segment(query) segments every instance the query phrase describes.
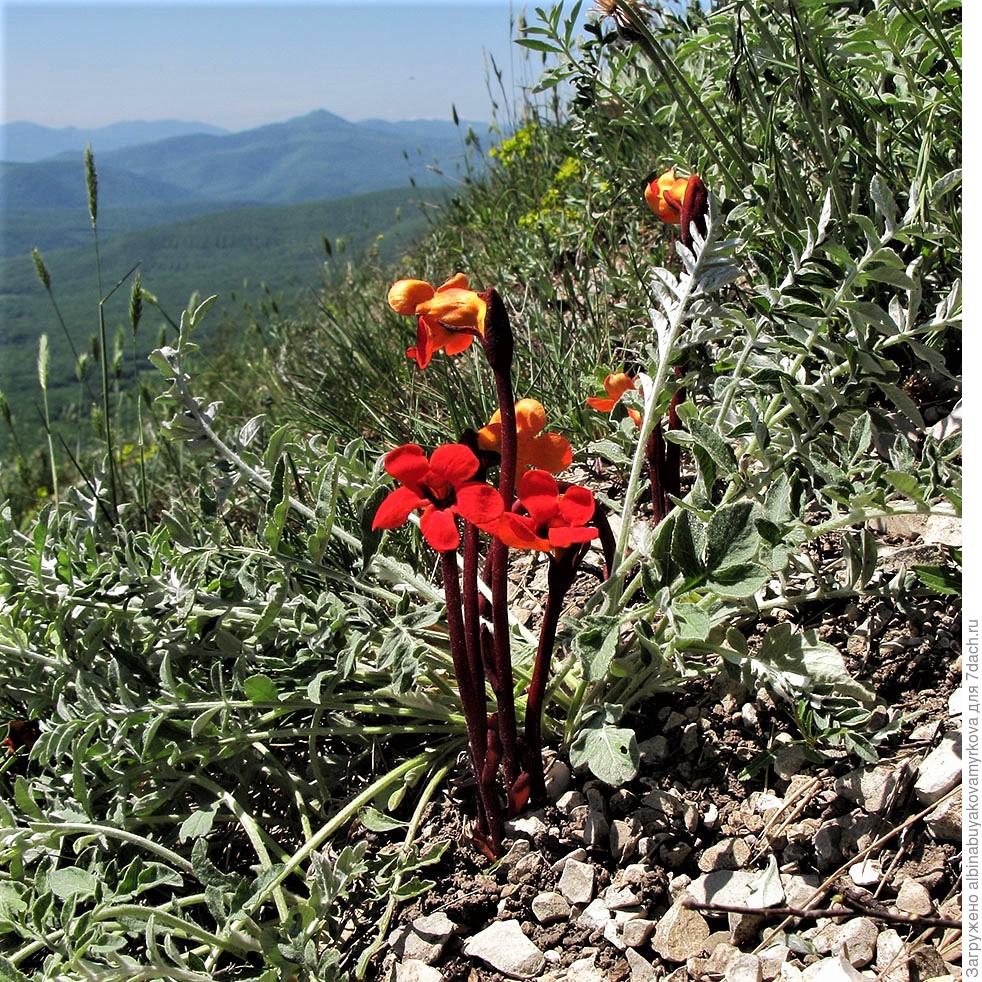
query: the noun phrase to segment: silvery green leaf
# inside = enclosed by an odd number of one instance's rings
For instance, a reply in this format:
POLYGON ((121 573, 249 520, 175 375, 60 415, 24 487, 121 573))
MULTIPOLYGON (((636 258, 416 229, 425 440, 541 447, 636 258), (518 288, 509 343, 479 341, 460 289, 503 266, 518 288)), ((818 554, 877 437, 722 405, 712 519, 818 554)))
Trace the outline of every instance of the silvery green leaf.
POLYGON ((877 380, 876 384, 897 408, 902 413, 919 429, 924 429, 925 425, 922 415, 914 402, 908 394, 897 386, 891 383, 883 382, 877 380))
POLYGON ((756 908, 766 908, 782 905, 785 901, 785 894, 776 857, 772 853, 769 858, 767 867, 751 882, 747 905, 756 908))
POLYGON ((761 543, 760 536, 753 522, 753 503, 743 501, 721 506, 714 511, 706 530, 707 547, 706 564, 711 573, 748 562, 755 557, 761 543))
POLYGON ((936 203, 945 195, 956 187, 960 187, 962 183, 962 169, 958 168, 949 172, 933 182, 930 193, 930 200, 936 203))
POLYGON ((240 429, 238 435, 238 441, 241 448, 248 447, 258 433, 265 418, 265 414, 260 414, 253 417, 244 424, 240 429))
POLYGON ((195 809, 188 816, 180 826, 178 833, 178 841, 183 842, 205 837, 211 831, 218 807, 217 801, 207 807, 195 809))
POLYGON ((816 244, 820 244, 825 238, 825 234, 832 216, 832 198, 831 187, 826 192, 821 212, 818 220, 816 244))
POLYGON ((93 874, 86 870, 76 867, 63 867, 52 872, 48 878, 48 886, 52 893, 61 900, 66 900, 72 897, 89 897, 95 893, 97 881, 93 874))
POLYGON ((615 787, 631 781, 638 773, 640 756, 634 731, 605 724, 601 715, 595 718, 595 724, 582 728, 570 748, 570 761, 574 768, 586 765, 594 776, 605 783, 615 787))
POLYGON ((873 176, 870 186, 870 193, 877 210, 883 218, 887 232, 892 233, 897 226, 898 210, 895 200, 884 182, 878 174, 873 176))
POLYGON ((195 327, 201 321, 208 310, 218 299, 218 294, 210 296, 196 306, 189 319, 189 327, 195 327))

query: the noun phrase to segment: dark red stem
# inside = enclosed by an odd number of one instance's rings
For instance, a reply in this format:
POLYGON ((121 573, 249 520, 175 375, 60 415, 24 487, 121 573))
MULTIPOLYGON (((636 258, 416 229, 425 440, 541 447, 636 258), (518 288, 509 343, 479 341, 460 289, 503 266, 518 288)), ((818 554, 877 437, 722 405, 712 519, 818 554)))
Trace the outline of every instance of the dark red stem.
POLYGON ((481 830, 488 835, 493 850, 497 852, 500 846, 501 807, 493 788, 483 781, 487 743, 487 721, 484 700, 478 698, 468 662, 466 634, 462 612, 462 600, 455 552, 441 552, 441 570, 447 607, 447 622, 451 653, 467 730, 473 769, 481 800, 482 812, 486 818, 488 828, 481 830))

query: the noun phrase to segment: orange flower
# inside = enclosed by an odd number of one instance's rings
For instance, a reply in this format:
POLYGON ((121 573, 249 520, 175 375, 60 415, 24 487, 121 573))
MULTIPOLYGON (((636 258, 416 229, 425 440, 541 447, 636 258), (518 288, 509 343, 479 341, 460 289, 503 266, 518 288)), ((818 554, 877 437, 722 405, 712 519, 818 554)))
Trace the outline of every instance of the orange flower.
MULTIPOLYGON (((625 392, 636 388, 633 378, 629 374, 623 373, 607 374, 603 384, 608 398, 596 397, 588 397, 586 401, 590 407, 605 413, 611 413, 625 392)), ((627 413, 637 426, 641 426, 641 414, 637 409, 628 408, 627 413)))
POLYGON ((671 224, 680 225, 684 198, 688 184, 691 179, 677 178, 674 167, 648 183, 644 195, 646 202, 662 221, 671 224))
MULTIPOLYGON (((517 451, 516 474, 520 475, 529 468, 538 468, 556 474, 570 466, 573 455, 570 443, 559 434, 543 431, 546 424, 546 414, 543 406, 536 399, 526 398, 516 402, 515 406, 517 437, 517 451)), ((478 431, 478 445, 481 450, 501 452, 501 432, 500 409, 493 414, 487 426, 478 431)))
POLYGON ((457 273, 437 288, 422 280, 408 279, 398 281, 389 289, 388 302, 391 308, 399 314, 417 316, 417 344, 407 349, 407 357, 416 360, 420 368, 425 368, 435 352, 442 350, 451 355, 460 353, 468 348, 476 335, 483 335, 486 303, 476 292, 470 289, 466 274, 457 273))

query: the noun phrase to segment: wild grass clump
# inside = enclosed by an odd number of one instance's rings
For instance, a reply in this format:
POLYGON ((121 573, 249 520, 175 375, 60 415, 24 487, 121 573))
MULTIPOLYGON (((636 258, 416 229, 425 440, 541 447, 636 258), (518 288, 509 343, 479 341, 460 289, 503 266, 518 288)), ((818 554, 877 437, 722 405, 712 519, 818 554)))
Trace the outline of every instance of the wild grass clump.
MULTIPOLYGON (((931 428, 957 401, 960 320, 960 30, 954 2, 761 5, 747 0, 681 17, 622 0, 576 39, 573 10, 548 12, 518 40, 544 60, 540 84, 484 170, 433 216, 428 237, 394 269, 377 255, 346 261, 309 316, 267 333, 244 392, 215 365, 203 383, 197 342, 213 301, 192 302, 153 356, 157 398, 104 432, 105 449, 23 522, 0 510, 0 707, 11 722, 0 817, 0 927, 6 939, 5 974, 15 978, 346 978, 367 976, 399 903, 429 889, 447 840, 418 837, 426 809, 469 755, 477 780, 460 784, 462 823, 496 854, 489 814, 523 805, 523 786, 474 736, 493 700, 513 711, 517 762, 546 746, 613 786, 636 776, 650 697, 720 673, 771 689, 803 731, 790 733, 808 754, 875 760, 902 720, 848 672, 843 655, 812 631, 808 611, 874 594, 894 598, 957 588, 960 552, 945 549, 933 565, 883 572, 873 519, 961 513, 960 436, 931 428), (457 525, 458 491, 479 472, 431 475, 435 445, 462 443, 488 473, 510 455, 501 373, 482 368, 483 321, 436 304, 433 286, 460 272, 456 289, 499 307, 512 329, 512 397, 536 400, 572 451, 572 470, 513 489, 500 477, 501 511, 457 525), (570 485, 583 487, 612 520, 602 584, 592 579, 568 617, 517 618, 505 602, 509 549, 488 540, 482 568, 466 539, 502 519, 547 557, 551 585, 577 513, 559 506, 570 485), (705 222, 675 229, 671 199, 677 183, 707 189, 705 222), (430 507, 443 512, 441 537, 393 526, 430 507), (482 337, 460 354, 420 358, 419 344, 465 346, 455 331, 482 337), (390 285, 409 275, 412 302, 385 304, 390 285), (681 463, 677 482, 653 486, 672 449, 681 463), (393 478, 416 497, 393 517, 393 478), (557 508, 540 524, 540 483, 557 508), (507 647, 512 686, 499 671, 507 647), (383 455, 396 446, 413 466, 383 455)), ((152 295, 141 285, 130 292, 133 330, 152 295)))

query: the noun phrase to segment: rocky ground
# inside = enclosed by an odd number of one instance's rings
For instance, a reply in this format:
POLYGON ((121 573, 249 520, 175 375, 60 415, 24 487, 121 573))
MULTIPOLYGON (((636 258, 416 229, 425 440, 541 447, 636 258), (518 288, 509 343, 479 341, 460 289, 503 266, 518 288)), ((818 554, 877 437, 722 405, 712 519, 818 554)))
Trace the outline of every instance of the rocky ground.
MULTIPOLYGON (((834 748, 811 749, 804 743, 787 707, 777 704, 767 691, 747 692, 727 677, 691 683, 651 705, 644 721, 641 772, 629 786, 614 790, 556 760, 550 769, 551 806, 510 823, 506 855, 495 865, 478 856, 463 834, 470 805, 468 791, 434 806, 423 835, 455 839, 437 872, 438 886, 402 911, 375 977, 404 982, 514 978, 559 982, 724 980, 728 982, 817 982, 862 979, 902 982, 960 979, 961 771, 960 598, 933 596, 892 600, 873 596, 807 613, 808 624, 846 653, 853 675, 873 689, 899 725, 875 767, 834 748), (766 766, 744 770, 771 750, 766 766)), ((883 529, 882 559, 931 561, 931 530, 910 525, 883 529)))

